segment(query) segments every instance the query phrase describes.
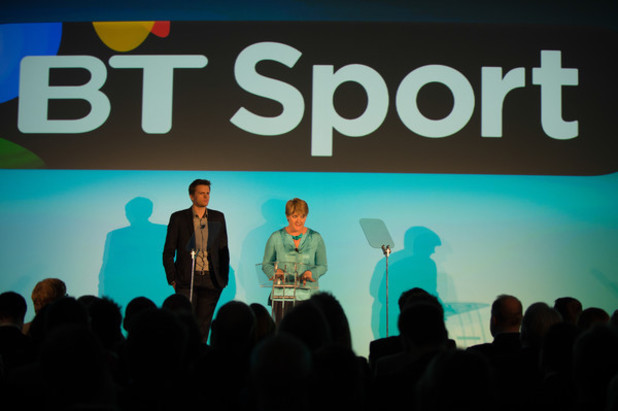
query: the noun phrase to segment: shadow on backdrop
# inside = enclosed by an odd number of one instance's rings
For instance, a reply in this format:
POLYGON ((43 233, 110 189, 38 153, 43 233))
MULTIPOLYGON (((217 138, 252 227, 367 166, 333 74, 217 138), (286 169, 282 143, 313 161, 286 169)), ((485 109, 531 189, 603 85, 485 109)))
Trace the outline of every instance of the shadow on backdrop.
MULTIPOLYGON (((453 338, 460 344, 477 343, 486 338, 479 310, 490 304, 481 302, 467 302, 457 301, 456 292, 451 283, 447 282, 449 289, 447 293, 448 301, 444 301, 438 291, 438 274, 437 265, 431 257, 436 247, 442 245, 440 237, 430 229, 420 226, 408 228, 404 236, 404 249, 391 254, 389 258, 389 299, 388 303, 389 323, 389 335, 398 335, 397 322, 399 311, 398 300, 403 292, 415 287, 422 288, 439 299, 444 308, 445 320, 450 316, 457 320, 455 331, 453 338)), ((385 257, 375 267, 370 286, 370 292, 374 299, 372 310, 372 331, 375 338, 382 338, 386 336, 386 270, 385 257)), ((440 273, 444 278, 449 276, 444 273, 440 273)))
POLYGON ((166 234, 166 225, 150 223, 149 219, 152 215, 153 207, 152 201, 143 197, 136 197, 128 202, 125 207, 126 218, 129 222, 129 226, 114 230, 108 233, 106 240, 102 266, 99 275, 99 284, 98 295, 109 297, 122 306, 123 313, 129 301, 138 296, 144 296, 149 298, 159 306, 167 296, 173 293, 173 289, 167 283, 162 263, 162 252, 166 234))
POLYGON ((610 278, 603 272, 597 269, 592 269, 590 272, 593 278, 595 278, 599 283, 605 287, 607 291, 611 293, 618 299, 618 282, 617 282, 610 278))
POLYGON ((279 229, 286 225, 285 214, 285 205, 287 200, 271 199, 262 204, 261 210, 265 221, 262 225, 250 231, 243 241, 239 269, 240 274, 238 280, 241 287, 245 293, 246 300, 250 302, 255 302, 263 305, 267 304, 270 289, 261 287, 259 275, 265 275, 255 266, 262 261, 267 240, 274 231, 279 229))
MULTIPOLYGON (((414 287, 419 287, 439 298, 437 287, 437 265, 430 257, 435 251, 435 247, 440 246, 441 241, 438 235, 426 227, 416 226, 408 229, 404 236, 404 248, 391 254, 389 258, 389 299, 388 303, 389 321, 389 335, 398 335, 397 322, 399 314, 398 300, 403 292, 414 287)), ((372 331, 375 338, 386 337, 386 262, 384 258, 379 261, 374 270, 370 285, 370 293, 374 299, 372 309, 372 331)))

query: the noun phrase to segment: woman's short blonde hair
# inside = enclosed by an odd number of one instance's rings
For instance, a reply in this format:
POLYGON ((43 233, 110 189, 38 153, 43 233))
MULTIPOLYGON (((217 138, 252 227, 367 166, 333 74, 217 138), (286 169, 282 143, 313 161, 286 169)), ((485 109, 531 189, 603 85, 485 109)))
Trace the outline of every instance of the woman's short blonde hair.
POLYGON ((292 215, 296 213, 303 215, 308 215, 308 207, 307 203, 303 200, 298 198, 293 198, 286 203, 285 212, 286 216, 292 215))

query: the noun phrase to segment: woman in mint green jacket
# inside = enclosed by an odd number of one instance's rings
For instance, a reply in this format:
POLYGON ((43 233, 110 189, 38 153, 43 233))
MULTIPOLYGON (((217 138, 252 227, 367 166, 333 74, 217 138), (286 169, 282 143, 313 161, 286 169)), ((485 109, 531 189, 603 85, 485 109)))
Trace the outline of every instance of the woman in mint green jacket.
POLYGON ((272 233, 267 242, 261 269, 273 283, 273 289, 271 296, 273 307, 273 315, 277 323, 285 312, 293 306, 295 302, 309 299, 312 294, 318 290, 319 278, 327 272, 326 248, 321 235, 317 232, 305 226, 308 210, 308 206, 306 202, 298 198, 294 198, 286 203, 285 211, 288 222, 287 226, 272 233))

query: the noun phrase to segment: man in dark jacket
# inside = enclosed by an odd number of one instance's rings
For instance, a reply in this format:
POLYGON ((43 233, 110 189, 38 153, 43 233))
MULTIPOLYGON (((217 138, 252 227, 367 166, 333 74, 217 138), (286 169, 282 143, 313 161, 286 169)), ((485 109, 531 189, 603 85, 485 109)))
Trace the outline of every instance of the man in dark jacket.
POLYGON ((163 252, 163 261, 168 283, 174 287, 176 293, 186 295, 192 302, 203 342, 207 342, 212 317, 223 288, 228 284, 229 266, 229 254, 226 225, 223 213, 207 208, 210 198, 210 181, 199 179, 192 182, 189 188, 189 196, 193 204, 190 208, 175 212, 171 215, 163 252))

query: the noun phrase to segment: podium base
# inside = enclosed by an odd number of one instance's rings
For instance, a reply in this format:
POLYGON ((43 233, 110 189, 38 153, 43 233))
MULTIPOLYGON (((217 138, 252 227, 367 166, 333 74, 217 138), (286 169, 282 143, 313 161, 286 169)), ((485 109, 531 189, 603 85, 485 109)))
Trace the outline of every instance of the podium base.
POLYGON ((287 312, 288 312, 300 302, 293 299, 272 299, 272 317, 276 325, 278 325, 287 312))

